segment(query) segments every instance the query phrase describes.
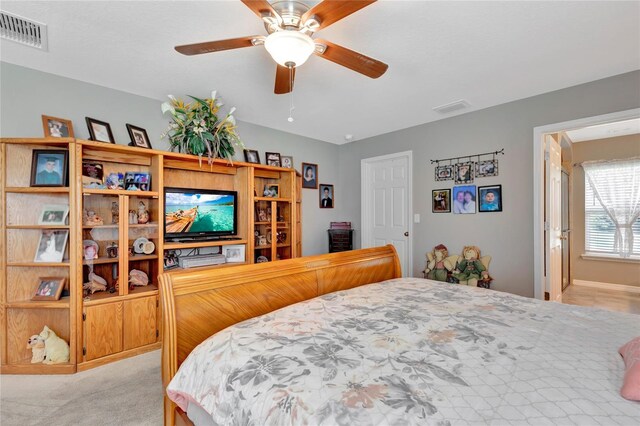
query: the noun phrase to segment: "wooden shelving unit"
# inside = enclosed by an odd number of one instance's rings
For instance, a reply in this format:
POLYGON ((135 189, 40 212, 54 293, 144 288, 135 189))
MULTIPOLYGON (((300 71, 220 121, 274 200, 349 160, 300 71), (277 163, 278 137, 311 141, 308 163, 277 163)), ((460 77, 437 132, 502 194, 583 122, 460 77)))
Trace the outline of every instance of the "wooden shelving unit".
POLYGON ((52 374, 73 373, 158 348, 160 344, 157 276, 164 270, 164 254, 169 250, 190 251, 220 249, 227 245, 245 245, 245 262, 217 265, 222 268, 255 262, 260 254, 272 261, 301 256, 300 177, 294 170, 249 163, 216 160, 209 164, 193 156, 69 138, 46 138, 16 139, 0 139, 0 322, 0 361, 2 374, 52 374), (164 187, 231 190, 238 193, 237 239, 199 242, 163 242, 164 187), (151 174, 151 191, 138 191, 83 188, 81 172, 83 160, 102 163, 105 178, 111 172, 145 172, 151 174), (30 187, 30 174, 33 149, 68 149, 68 187, 30 187), (70 363, 56 365, 30 364, 31 352, 25 347, 28 337, 41 331, 46 324, 71 345, 70 363), (64 259, 61 263, 34 261, 39 235, 45 229, 69 230, 69 238, 64 259), (68 295, 57 301, 31 301, 38 279, 45 276, 62 276, 67 278, 68 295), (39 206, 47 204, 69 204, 69 225, 38 225, 39 206), (109 291, 83 296, 82 283, 87 281, 91 271, 107 280, 109 291), (151 222, 146 224, 128 224, 128 212, 136 209, 140 200, 148 207, 151 222), (152 254, 129 253, 128 249, 138 236, 145 236, 156 245, 152 254), (151 285, 130 289, 127 283, 131 269, 143 270, 149 276, 151 285), (84 208, 94 209, 103 219, 104 225, 82 225, 84 208), (98 259, 89 260, 83 258, 83 239, 98 242, 98 259), (264 184, 279 184, 279 198, 263 197, 264 184), (258 220, 256 213, 260 205, 273 211, 268 220, 258 220), (270 235, 270 242, 260 246, 256 244, 255 231, 270 235), (117 257, 107 257, 106 247, 114 242, 118 247, 117 257), (115 202, 119 217, 111 218, 115 202))

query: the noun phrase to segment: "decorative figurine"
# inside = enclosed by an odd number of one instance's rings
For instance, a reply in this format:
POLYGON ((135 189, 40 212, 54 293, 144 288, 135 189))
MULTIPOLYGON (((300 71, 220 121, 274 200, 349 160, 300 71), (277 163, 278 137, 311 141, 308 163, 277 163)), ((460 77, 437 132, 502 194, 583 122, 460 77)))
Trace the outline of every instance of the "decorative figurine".
POLYGON ((38 335, 32 335, 28 340, 27 349, 32 349, 32 356, 31 363, 39 363, 45 360, 45 340, 38 335))
POLYGON ((137 224, 138 222, 138 216, 135 210, 129 210, 129 224, 137 224))
POLYGON ((423 272, 424 272, 426 278, 439 281, 446 282, 451 272, 454 268, 457 256, 448 256, 448 248, 441 243, 434 248, 432 252, 427 253, 427 266, 423 272))
POLYGON ((106 179, 105 182, 107 189, 117 190, 118 189, 122 189, 122 174, 116 173, 110 173, 106 179))
POLYGON ((119 204, 117 201, 113 201, 111 207, 112 220, 111 221, 112 224, 118 224, 119 220, 119 204))
POLYGON ((462 256, 458 259, 456 267, 452 274, 453 281, 461 284, 489 288, 489 285, 492 280, 488 273, 488 267, 491 260, 490 255, 480 258, 481 254, 480 249, 475 246, 465 246, 463 250, 462 256))
POLYGON ((85 209, 84 212, 84 219, 83 224, 87 226, 96 226, 103 225, 104 223, 103 219, 93 210, 91 209, 85 209))
POLYGON ((117 258, 118 256, 118 245, 116 242, 112 242, 107 245, 106 250, 107 256, 110 258, 117 258))
POLYGON ((83 290, 87 291, 87 293, 93 294, 99 291, 106 291, 107 285, 107 281, 103 278, 99 276, 92 272, 89 275, 89 281, 83 284, 83 290))
POLYGON ((138 205, 137 222, 139 224, 144 224, 148 223, 149 219, 149 213, 143 201, 139 201, 138 205))
POLYGON ((148 275, 144 272, 136 269, 132 269, 129 274, 129 283, 134 286, 146 286, 149 284, 149 280, 148 275))
POLYGON ((42 331, 38 336, 44 340, 45 350, 45 358, 43 362, 45 364, 52 364, 65 363, 69 362, 70 349, 68 343, 64 340, 56 335, 56 333, 45 325, 42 331))

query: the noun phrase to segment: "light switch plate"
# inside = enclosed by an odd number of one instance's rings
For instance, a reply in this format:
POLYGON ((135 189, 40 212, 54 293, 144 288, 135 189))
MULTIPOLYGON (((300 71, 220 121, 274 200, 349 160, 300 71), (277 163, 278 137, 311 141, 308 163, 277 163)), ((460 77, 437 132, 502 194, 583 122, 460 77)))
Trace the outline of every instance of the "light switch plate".
POLYGON ((414 223, 420 223, 420 214, 414 214, 414 223))

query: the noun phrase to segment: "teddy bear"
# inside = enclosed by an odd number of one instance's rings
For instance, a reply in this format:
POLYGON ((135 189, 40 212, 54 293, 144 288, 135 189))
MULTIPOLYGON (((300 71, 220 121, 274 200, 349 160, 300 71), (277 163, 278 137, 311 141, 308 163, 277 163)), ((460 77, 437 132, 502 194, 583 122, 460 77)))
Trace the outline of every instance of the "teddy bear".
POLYGON ((32 335, 28 340, 27 349, 32 349, 32 356, 31 363, 39 363, 44 361, 45 357, 45 340, 38 335, 32 335))
POLYGON ((69 346, 66 341, 56 335, 54 331, 50 329, 45 325, 42 331, 38 336, 43 339, 45 347, 45 358, 43 362, 45 364, 52 364, 65 363, 69 362, 70 350, 69 346))

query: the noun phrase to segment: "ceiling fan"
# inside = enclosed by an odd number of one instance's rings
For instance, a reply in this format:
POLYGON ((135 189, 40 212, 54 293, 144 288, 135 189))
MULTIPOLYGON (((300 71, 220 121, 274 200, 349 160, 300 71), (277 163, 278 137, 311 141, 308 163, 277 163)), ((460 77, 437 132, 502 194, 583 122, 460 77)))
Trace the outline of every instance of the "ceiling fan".
POLYGON ((277 1, 272 4, 265 0, 240 0, 263 20, 268 36, 259 35, 184 45, 174 47, 178 52, 187 55, 195 55, 254 46, 263 45, 277 63, 275 86, 274 93, 279 94, 292 92, 295 69, 300 66, 313 54, 372 78, 377 78, 384 74, 389 65, 359 53, 322 39, 311 39, 315 32, 322 29, 375 2, 375 0, 324 0, 311 8, 302 2, 289 0, 277 1))

